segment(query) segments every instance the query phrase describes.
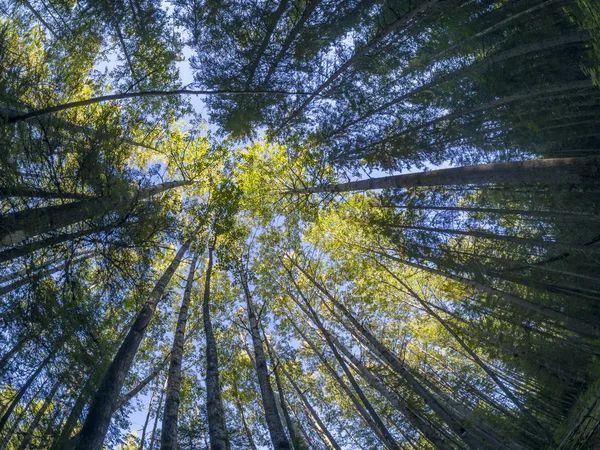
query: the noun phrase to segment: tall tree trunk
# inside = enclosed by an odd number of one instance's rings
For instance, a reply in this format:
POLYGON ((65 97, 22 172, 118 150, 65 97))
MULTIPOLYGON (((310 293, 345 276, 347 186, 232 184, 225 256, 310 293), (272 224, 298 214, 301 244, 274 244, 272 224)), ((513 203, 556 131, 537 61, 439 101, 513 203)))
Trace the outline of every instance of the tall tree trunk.
POLYGON ((291 190, 290 193, 326 193, 359 191, 381 189, 408 188, 427 186, 473 185, 496 184, 530 184, 539 183, 552 185, 571 184, 599 184, 597 173, 600 173, 600 157, 593 157, 582 157, 543 159, 513 162, 502 162, 445 169, 434 170, 426 172, 396 175, 344 183, 327 185, 291 190))
POLYGON ((0 419, 0 432, 3 430, 10 417, 22 398, 40 374, 52 360, 64 342, 60 342, 59 344, 55 344, 53 349, 40 364, 34 372, 29 377, 13 398, 4 413, 0 419))
POLYGON ((277 410, 275 396, 270 381, 268 368, 260 335, 258 320, 255 314, 253 302, 249 288, 246 274, 243 268, 240 268, 240 278, 247 304, 247 310, 254 350, 255 366, 259 383, 265 416, 271 439, 273 445, 276 450, 290 450, 291 446, 286 435, 277 410))
POLYGON ((243 427, 251 450, 258 450, 248 423, 246 419, 242 403, 239 396, 239 392, 236 380, 234 377, 233 381, 234 401, 238 410, 243 427))
POLYGON ((154 398, 156 394, 156 393, 160 386, 159 384, 159 380, 157 380, 157 384, 156 387, 157 388, 152 391, 152 395, 149 402, 147 415, 143 426, 142 433, 140 440, 140 443, 139 450, 144 450, 145 439, 148 425, 150 420, 154 398))
POLYGON ((131 209, 137 201, 145 199, 157 194, 176 187, 192 184, 192 181, 173 181, 141 189, 134 189, 119 197, 109 196, 102 198, 87 199, 60 205, 32 208, 4 215, 0 223, 0 244, 7 246, 14 246, 22 241, 41 234, 58 230, 67 226, 107 214, 119 209, 131 209))
POLYGON ((186 328, 192 288, 193 288, 198 252, 196 251, 191 261, 187 280, 180 308, 172 347, 166 392, 166 396, 163 416, 161 436, 161 450, 178 450, 178 415, 180 400, 181 372, 186 328))
POLYGON ((334 344, 331 336, 324 326, 320 318, 308 300, 299 289, 299 293, 303 299, 306 308, 310 316, 320 332, 323 336, 328 346, 344 372, 354 390, 371 418, 373 430, 380 436, 387 447, 391 449, 401 450, 399 446, 366 396, 334 344))
POLYGON ((489 448, 495 448, 496 443, 495 439, 491 441, 480 434, 471 429, 469 425, 449 411, 447 406, 443 404, 416 378, 411 369, 390 350, 372 335, 350 312, 346 307, 342 304, 311 275, 291 258, 289 259, 304 275, 350 322, 365 339, 377 352, 383 359, 400 377, 404 379, 414 392, 425 401, 425 402, 443 422, 447 424, 470 448, 476 449, 480 448, 482 443, 489 448))
POLYGON ((154 379, 160 374, 166 365, 170 362, 171 352, 169 352, 161 362, 155 366, 151 372, 133 388, 126 393, 120 396, 118 401, 116 410, 120 409, 128 402, 132 399, 140 392, 154 379))
POLYGON ((17 450, 26 450, 29 446, 33 438, 34 434, 44 415, 52 403, 54 397, 61 385, 60 381, 56 381, 47 396, 44 402, 34 417, 33 421, 29 425, 27 431, 20 444, 17 450))
POLYGON ((76 448, 80 450, 101 450, 110 421, 118 403, 118 398, 124 382, 158 303, 161 299, 166 289, 168 284, 196 235, 195 231, 188 240, 183 244, 166 270, 157 282, 147 300, 127 334, 105 375, 91 403, 88 414, 82 428, 79 441, 76 448))
POLYGON ((161 390, 161 392, 157 406, 156 412, 155 419, 151 436, 149 450, 153 450, 154 449, 154 445, 156 438, 157 427, 162 406, 165 390, 165 386, 163 386, 161 390))
POLYGON ((279 373, 279 362, 276 360, 274 351, 263 329, 263 333, 268 353, 273 366, 273 372, 275 379, 279 397, 279 401, 281 408, 293 446, 294 450, 305 450, 306 446, 298 434, 296 426, 293 422, 288 409, 282 382, 279 373))
POLYGON ((294 379, 284 367, 282 367, 282 371, 300 398, 309 415, 314 422, 318 430, 323 434, 326 445, 335 450, 340 450, 342 449, 321 419, 316 410, 312 406, 306 396, 302 391, 294 379))
POLYGON ((204 329, 206 340, 206 368, 207 412, 211 449, 218 450, 229 450, 229 443, 225 423, 225 413, 221 396, 221 388, 219 378, 219 369, 217 347, 210 316, 210 289, 211 277, 213 266, 213 247, 209 245, 208 252, 208 258, 202 308, 204 329))
POLYGON ((375 252, 380 255, 418 269, 440 276, 456 281, 464 285, 475 289, 481 292, 489 294, 503 299, 510 303, 537 313, 560 323, 567 329, 586 336, 597 337, 600 333, 596 326, 585 323, 578 319, 568 316, 561 312, 516 296, 475 281, 461 276, 397 258, 382 252, 375 252))

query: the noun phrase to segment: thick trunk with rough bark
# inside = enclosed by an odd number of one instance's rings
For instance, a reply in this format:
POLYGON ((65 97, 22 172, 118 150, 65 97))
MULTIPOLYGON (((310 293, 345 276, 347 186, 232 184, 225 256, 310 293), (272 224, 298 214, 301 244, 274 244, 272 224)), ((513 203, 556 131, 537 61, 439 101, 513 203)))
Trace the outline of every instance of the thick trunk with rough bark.
POLYGON ((218 450, 229 450, 229 444, 225 422, 225 413, 222 401, 221 392, 221 387, 219 377, 219 365, 218 360, 217 347, 210 316, 210 289, 211 277, 213 266, 213 248, 209 247, 202 309, 203 315, 203 322, 206 341, 206 361, 207 367, 206 378, 207 400, 207 414, 209 429, 209 434, 211 445, 211 449, 218 450))
POLYGON ((105 375, 93 399, 87 416, 82 428, 79 441, 76 448, 80 450, 101 450, 103 445, 105 436, 112 417, 116 409, 120 392, 157 305, 164 293, 168 284, 196 235, 195 231, 191 237, 183 244, 166 270, 155 285, 147 300, 127 334, 105 375))
POLYGON ((180 399, 181 371, 185 338, 185 334, 191 297, 191 293, 193 286, 198 254, 196 251, 190 263, 189 272, 179 312, 174 339, 172 347, 166 392, 165 404, 162 423, 161 440, 161 450, 178 450, 178 415, 180 399))
POLYGON ((269 377, 269 373, 259 329, 258 320, 254 311, 254 307, 245 272, 242 269, 240 274, 241 282, 247 304, 247 310, 254 351, 255 366, 261 392, 261 397, 268 429, 275 450, 290 450, 291 446, 286 435, 277 410, 276 401, 269 377))
POLYGON ((426 186, 477 185, 494 184, 532 184, 539 183, 552 185, 571 184, 600 184, 600 157, 574 157, 566 158, 543 159, 514 162, 502 162, 445 169, 416 173, 389 176, 351 182, 312 187, 288 191, 292 193, 329 193, 359 191, 381 189, 410 188, 426 186))

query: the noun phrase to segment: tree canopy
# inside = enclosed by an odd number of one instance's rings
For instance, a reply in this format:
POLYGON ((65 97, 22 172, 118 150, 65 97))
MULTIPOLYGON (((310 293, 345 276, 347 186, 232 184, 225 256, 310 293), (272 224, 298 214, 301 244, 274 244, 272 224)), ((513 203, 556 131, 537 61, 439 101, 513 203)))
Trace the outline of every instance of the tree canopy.
POLYGON ((325 449, 592 449, 600 439, 600 111, 600 5, 597 0, 277 0, 0 0, 0 450, 46 449, 50 450, 325 449))

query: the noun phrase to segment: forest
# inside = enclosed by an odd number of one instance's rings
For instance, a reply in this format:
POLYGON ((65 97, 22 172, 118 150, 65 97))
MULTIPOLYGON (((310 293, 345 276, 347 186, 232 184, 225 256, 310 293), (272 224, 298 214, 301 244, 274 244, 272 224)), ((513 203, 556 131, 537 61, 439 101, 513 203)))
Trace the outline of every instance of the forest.
POLYGON ((600 0, 0 0, 0 450, 380 450, 591 450, 600 448, 600 195, 600 59, 600 0))

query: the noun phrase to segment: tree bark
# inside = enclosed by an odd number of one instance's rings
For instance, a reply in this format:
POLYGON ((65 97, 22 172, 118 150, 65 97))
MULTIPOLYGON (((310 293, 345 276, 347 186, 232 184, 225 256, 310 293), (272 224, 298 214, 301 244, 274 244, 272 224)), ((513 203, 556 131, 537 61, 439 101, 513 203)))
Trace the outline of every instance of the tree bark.
POLYGON ((198 256, 198 252, 196 251, 191 261, 187 280, 179 312, 174 339, 172 347, 166 392, 166 396, 162 423, 161 440, 161 450, 178 450, 178 415, 180 400, 181 372, 185 339, 185 333, 196 267, 198 256))
POLYGON ((90 374, 76 399, 74 404, 60 433, 60 434, 53 444, 50 450, 70 450, 73 444, 70 440, 74 430, 78 422, 96 383, 94 374, 90 374))
POLYGON ((221 387, 219 377, 219 368, 217 346, 212 326, 210 315, 210 289, 211 277, 213 266, 213 247, 209 246, 208 251, 208 258, 202 308, 204 329, 206 341, 206 364, 207 414, 209 429, 209 436, 212 450, 227 450, 230 448, 225 423, 225 413, 222 401, 221 392, 221 387))
POLYGON ((26 187, 12 186, 8 187, 0 187, 0 199, 13 197, 18 198, 30 198, 53 199, 69 199, 82 200, 90 197, 90 196, 83 194, 63 192, 59 192, 47 191, 42 189, 26 187))
POLYGON ((291 446, 286 435, 277 410, 275 396, 269 378, 269 372, 260 335, 258 323, 258 319, 255 314, 251 293, 250 293, 246 274, 243 268, 240 268, 240 279, 246 300, 247 304, 247 311, 254 351, 256 373, 259 383, 265 416, 271 440, 275 450, 290 450, 291 446))
POLYGON ((417 173, 396 175, 344 183, 297 189, 287 192, 301 194, 346 192, 382 189, 409 188, 428 186, 470 185, 497 184, 527 184, 540 183, 552 185, 571 184, 598 184, 600 175, 600 157, 583 157, 544 159, 514 162, 503 162, 429 171, 417 173))
POLYGON ((149 424, 150 419, 152 411, 152 407, 154 399, 156 392, 159 387, 159 383, 157 381, 157 386, 155 390, 153 390, 151 398, 149 403, 148 410, 145 421, 143 426, 142 433, 140 440, 140 443, 139 450, 143 450, 144 449, 145 439, 148 423, 149 424))
POLYGON ((119 349, 105 375, 91 403, 88 414, 82 428, 79 441, 76 448, 80 450, 101 450, 111 418, 117 407, 119 394, 155 310, 165 291, 170 280, 195 237, 195 231, 190 238, 182 245, 169 266, 160 278, 149 295, 148 300, 139 313, 119 349))

